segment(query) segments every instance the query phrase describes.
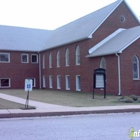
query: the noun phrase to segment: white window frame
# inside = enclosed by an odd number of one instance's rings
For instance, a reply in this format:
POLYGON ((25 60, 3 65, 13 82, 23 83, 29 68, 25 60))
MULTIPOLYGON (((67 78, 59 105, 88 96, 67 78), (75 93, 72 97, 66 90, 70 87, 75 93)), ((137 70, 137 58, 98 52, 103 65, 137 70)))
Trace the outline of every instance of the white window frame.
POLYGON ((49 88, 53 88, 53 84, 52 75, 49 75, 49 88))
POLYGON ((8 61, 2 61, 0 56, 0 62, 3 63, 10 63, 10 53, 0 53, 0 55, 7 55, 8 57, 8 61))
POLYGON ((57 89, 61 89, 61 76, 59 75, 57 75, 57 89))
POLYGON ((11 86, 11 79, 9 78, 0 78, 0 88, 10 88, 11 86), (9 80, 9 86, 1 86, 1 81, 2 79, 9 80))
POLYGON ((75 55, 76 61, 76 65, 80 65, 80 47, 78 45, 76 46, 75 55))
POLYGON ((58 49, 57 54, 57 67, 60 67, 60 51, 58 49))
POLYGON ((106 69, 106 60, 103 56, 100 61, 100 68, 106 69))
POLYGON ((49 68, 52 68, 52 53, 50 51, 49 56, 49 68))
POLYGON ((66 48, 65 55, 65 65, 68 66, 69 66, 69 50, 70 49, 66 48))
POLYGON ((42 68, 45 69, 46 65, 45 64, 46 56, 47 55, 43 54, 42 61, 42 68))
POLYGON ((26 54, 21 54, 21 62, 24 63, 29 63, 29 56, 30 55, 26 54), (22 60, 23 55, 25 56, 26 55, 27 59, 27 62, 23 62, 23 58, 22 60))
POLYGON ((81 91, 81 76, 80 75, 76 75, 76 91, 81 91), (80 79, 79 78, 80 77, 80 79), (79 81, 80 80, 80 81, 79 81))
POLYGON ((68 75, 65 76, 66 89, 66 90, 70 90, 70 76, 68 75))
POLYGON ((44 74, 43 77, 42 82, 43 86, 42 84, 43 88, 46 88, 46 76, 44 74))
POLYGON ((133 72, 133 80, 139 80, 139 59, 136 54, 135 56, 134 54, 133 61, 133 68, 132 66, 133 72), (138 75, 135 79, 134 74, 134 59, 135 57, 137 61, 136 66, 137 64, 137 75, 138 75))
POLYGON ((38 54, 31 54, 31 63, 37 64, 38 63, 38 54), (32 57, 32 56, 36 56, 37 60, 36 62, 33 62, 32 57))

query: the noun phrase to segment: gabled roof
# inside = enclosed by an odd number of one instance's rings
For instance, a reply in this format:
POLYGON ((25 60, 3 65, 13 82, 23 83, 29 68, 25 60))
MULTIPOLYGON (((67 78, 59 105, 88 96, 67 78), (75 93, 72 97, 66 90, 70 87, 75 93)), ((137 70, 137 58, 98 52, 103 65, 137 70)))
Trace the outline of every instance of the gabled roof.
POLYGON ((92 35, 98 28, 118 6, 124 0, 117 0, 117 1, 111 4, 96 11, 92 13, 74 21, 61 27, 54 30, 52 34, 46 42, 42 50, 45 50, 57 47, 71 43, 81 40, 89 38, 91 38, 92 35))
POLYGON ((52 32, 53 31, 48 30, 34 29, 28 28, 16 27, 10 26, 6 26, 0 25, 0 50, 4 50, 19 51, 40 51, 40 49, 44 44, 52 32))
MULTIPOLYGON (((96 46, 99 46, 95 48, 98 48, 96 49, 95 49, 91 52, 90 53, 87 57, 94 57, 107 55, 121 53, 134 42, 139 38, 140 38, 140 26, 136 26, 138 27, 134 27, 129 29, 123 29, 117 34, 113 37, 108 40, 106 39, 105 38, 106 42, 104 41, 103 45, 102 43, 97 44, 96 46)), ((93 46, 94 49, 95 46, 93 46)))

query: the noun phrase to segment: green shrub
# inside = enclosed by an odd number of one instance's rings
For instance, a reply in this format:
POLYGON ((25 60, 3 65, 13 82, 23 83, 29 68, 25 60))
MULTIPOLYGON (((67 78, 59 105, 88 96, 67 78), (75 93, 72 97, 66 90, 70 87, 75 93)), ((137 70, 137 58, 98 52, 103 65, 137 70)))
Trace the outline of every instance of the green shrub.
POLYGON ((124 102, 129 103, 133 103, 134 100, 131 98, 129 97, 128 96, 124 102))
POLYGON ((129 96, 131 98, 135 101, 139 100, 137 99, 139 98, 135 95, 133 94, 129 96))

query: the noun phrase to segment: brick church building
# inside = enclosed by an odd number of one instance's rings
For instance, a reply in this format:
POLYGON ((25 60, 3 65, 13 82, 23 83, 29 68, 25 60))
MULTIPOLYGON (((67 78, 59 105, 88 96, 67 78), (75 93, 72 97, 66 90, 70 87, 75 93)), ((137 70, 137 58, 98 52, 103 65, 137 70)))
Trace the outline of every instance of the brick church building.
POLYGON ((140 25, 139 20, 125 0, 117 0, 117 1, 98 10, 74 21, 56 29, 57 30, 45 30, 5 26, 0 26, 0 88, 23 89, 24 87, 24 81, 28 78, 33 79, 33 87, 39 89, 66 90, 71 91, 92 92, 93 88, 93 69, 102 68, 106 69, 106 86, 107 93, 118 95, 135 94, 140 95, 140 67, 139 63, 140 55, 140 25))

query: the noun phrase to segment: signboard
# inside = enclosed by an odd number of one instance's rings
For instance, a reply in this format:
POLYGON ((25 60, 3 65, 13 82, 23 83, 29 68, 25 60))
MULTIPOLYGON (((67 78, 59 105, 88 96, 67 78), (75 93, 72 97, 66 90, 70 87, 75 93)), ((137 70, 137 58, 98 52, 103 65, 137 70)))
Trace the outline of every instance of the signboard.
POLYGON ((103 74, 96 74, 95 77, 96 78, 95 81, 96 81, 95 86, 97 88, 104 88, 104 78, 103 74))
POLYGON ((94 85, 93 83, 93 100, 94 98, 94 89, 104 89, 104 98, 106 98, 106 74, 105 69, 99 68, 94 70, 93 81, 94 85))
POLYGON ((25 79, 25 91, 32 91, 32 79, 25 79))

